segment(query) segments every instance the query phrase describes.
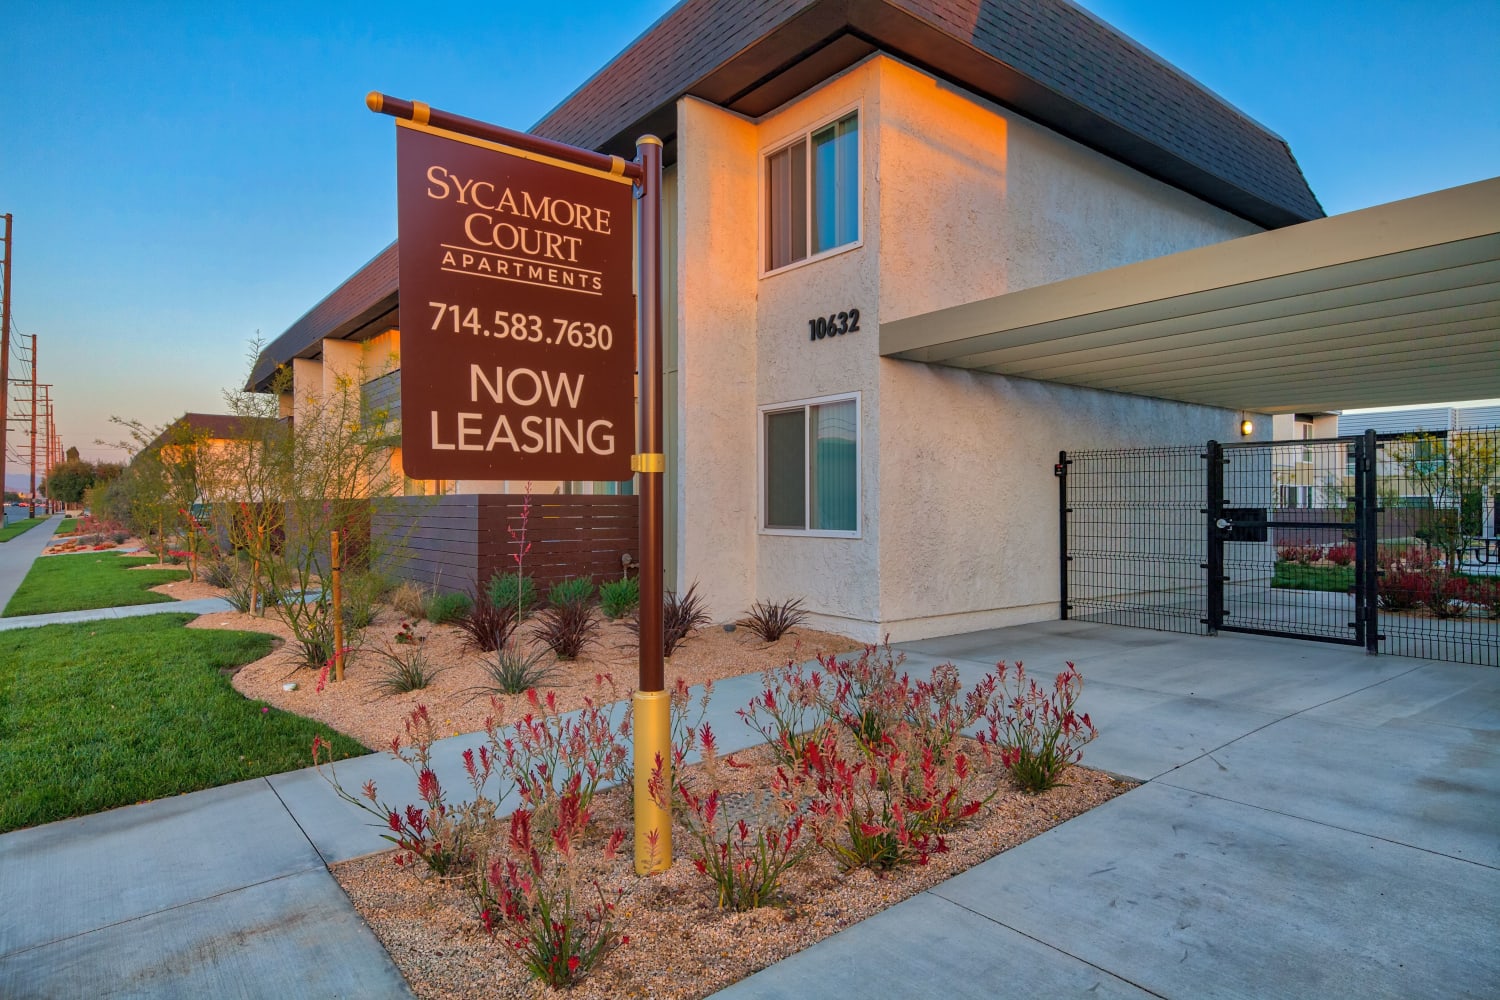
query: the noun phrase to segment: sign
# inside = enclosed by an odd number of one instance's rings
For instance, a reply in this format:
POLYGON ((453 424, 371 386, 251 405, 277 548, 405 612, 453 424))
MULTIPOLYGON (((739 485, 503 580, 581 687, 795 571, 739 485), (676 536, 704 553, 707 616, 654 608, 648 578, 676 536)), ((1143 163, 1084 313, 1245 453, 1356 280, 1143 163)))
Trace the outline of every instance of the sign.
POLYGON ((626 178, 418 124, 397 121, 402 429, 402 461, 406 475, 421 479, 507 479, 620 481, 630 478, 634 437, 635 307, 633 289, 632 185, 626 178))

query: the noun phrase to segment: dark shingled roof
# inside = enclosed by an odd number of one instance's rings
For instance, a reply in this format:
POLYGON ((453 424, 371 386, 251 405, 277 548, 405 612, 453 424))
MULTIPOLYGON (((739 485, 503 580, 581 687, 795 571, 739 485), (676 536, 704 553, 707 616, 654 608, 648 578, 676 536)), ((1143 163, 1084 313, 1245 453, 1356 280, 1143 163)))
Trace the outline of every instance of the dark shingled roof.
POLYGON ((1191 79, 1067 0, 685 0, 534 127, 533 132, 561 141, 629 156, 636 136, 647 130, 669 139, 675 131, 674 101, 690 94, 751 116, 764 114, 812 84, 880 49, 1013 109, 1072 138, 1270 229, 1324 216, 1285 142, 1191 79))
MULTIPOLYGON (((534 127, 536 135, 632 158, 637 137, 652 132, 665 140, 667 160, 675 159, 676 100, 688 94, 752 117, 767 113, 876 51, 888 52, 1206 201, 1270 229, 1324 216, 1286 143, 1199 84, 1067 0, 683 0, 534 127)), ((267 346, 247 388, 265 389, 278 366, 297 356, 314 357, 326 337, 362 339, 397 324, 397 246, 393 243, 267 346)))

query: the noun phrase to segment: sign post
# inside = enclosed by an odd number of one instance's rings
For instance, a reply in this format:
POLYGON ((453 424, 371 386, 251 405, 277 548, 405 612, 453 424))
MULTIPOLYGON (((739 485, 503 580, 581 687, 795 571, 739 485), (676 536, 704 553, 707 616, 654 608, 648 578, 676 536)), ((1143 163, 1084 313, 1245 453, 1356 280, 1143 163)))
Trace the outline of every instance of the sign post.
POLYGON ((399 247, 403 466, 407 476, 429 479, 533 479, 619 481, 640 474, 640 636, 638 689, 634 696, 635 866, 640 875, 671 865, 670 713, 663 675, 663 478, 660 292, 661 141, 652 135, 639 140, 635 162, 582 149, 371 92, 367 107, 398 119, 399 247), (631 266, 631 194, 638 200, 638 271, 631 266), (669 808, 658 805, 648 786, 658 771, 669 808), (632 414, 636 370, 640 371, 639 412, 632 414), (629 451, 633 422, 639 445, 629 451), (632 326, 639 347, 632 358, 632 326))

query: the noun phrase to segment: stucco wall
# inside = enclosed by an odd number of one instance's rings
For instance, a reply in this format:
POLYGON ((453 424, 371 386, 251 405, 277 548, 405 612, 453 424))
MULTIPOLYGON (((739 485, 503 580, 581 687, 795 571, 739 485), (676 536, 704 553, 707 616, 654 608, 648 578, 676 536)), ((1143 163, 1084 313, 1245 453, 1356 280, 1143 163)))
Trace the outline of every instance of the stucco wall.
POLYGON ((677 405, 681 419, 671 421, 675 442, 674 483, 677 515, 676 584, 684 590, 693 583, 717 619, 733 619, 753 601, 756 508, 756 345, 757 160, 756 129, 750 122, 690 97, 678 103, 679 146, 673 188, 676 209, 674 282, 676 305, 673 345, 666 353, 673 379, 666 403, 677 405))
MULTIPOLYGON (((877 378, 876 309, 881 238, 878 210, 878 62, 867 61, 761 122, 755 167, 759 172, 760 156, 791 138, 858 108, 860 112, 861 244, 760 277, 756 313, 758 344, 756 400, 760 406, 855 392, 860 393, 860 538, 757 533, 755 596, 776 601, 797 597, 817 613, 816 624, 846 630, 877 619, 879 612, 879 540, 882 528, 875 515, 882 455, 876 446, 881 415, 877 378), (809 320, 852 308, 861 310, 861 331, 818 341, 809 340, 809 320)), ((764 192, 759 194, 754 265, 760 264, 759 216, 764 214, 764 192)))
POLYGON ((676 390, 667 395, 678 406, 680 583, 698 581, 716 618, 732 618, 756 598, 803 598, 818 624, 874 641, 888 631, 898 639, 1056 616, 1057 496, 1052 470, 1058 450, 1233 438, 1239 413, 883 359, 878 355, 878 323, 1255 232, 1255 227, 889 58, 877 55, 754 123, 689 98, 679 104, 676 390), (761 531, 757 407, 848 393, 860 395, 860 537, 825 538, 761 531), (763 156, 786 140, 856 108, 860 111, 861 243, 771 274, 762 274, 763 156), (807 321, 854 307, 861 311, 860 333, 811 342, 807 321))

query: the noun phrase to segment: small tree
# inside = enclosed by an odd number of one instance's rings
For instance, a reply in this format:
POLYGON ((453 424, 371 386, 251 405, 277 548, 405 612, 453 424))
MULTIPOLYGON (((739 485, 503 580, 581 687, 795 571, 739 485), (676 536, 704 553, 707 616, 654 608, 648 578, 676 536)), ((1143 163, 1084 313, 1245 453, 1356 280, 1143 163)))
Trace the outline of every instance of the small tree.
POLYGON ((1442 553, 1449 571, 1456 571, 1464 553, 1483 532, 1485 498, 1500 478, 1500 436, 1494 430, 1451 431, 1446 437, 1420 431, 1391 442, 1388 452, 1409 489, 1427 498, 1431 509, 1430 519, 1415 533, 1425 542, 1442 553))
MULTIPOLYGON (((209 481, 222 522, 233 541, 250 555, 253 573, 264 574, 267 587, 276 597, 273 610, 289 627, 306 665, 317 668, 334 654, 330 597, 323 587, 332 531, 339 531, 344 542, 345 567, 353 572, 370 571, 377 559, 368 523, 371 501, 395 491, 390 449, 397 443, 386 427, 387 414, 369 409, 360 388, 367 379, 364 370, 337 372, 329 388, 294 385, 290 370, 283 368, 272 377, 268 392, 227 392, 228 407, 241 421, 235 437, 218 448, 209 481), (281 419, 281 400, 294 393, 295 420, 281 419)), ((345 642, 358 641, 355 632, 345 642)), ((260 345, 251 348, 258 358, 260 345)))
POLYGON ((127 471, 130 480, 125 492, 132 527, 143 537, 154 536, 160 561, 166 562, 168 539, 175 536, 180 546, 188 552, 190 573, 196 579, 198 558, 207 543, 194 516, 194 510, 204 498, 202 472, 210 445, 208 431, 183 418, 161 428, 151 428, 139 421, 112 417, 112 421, 126 428, 130 439, 118 445, 134 453, 127 471))
POLYGON ((86 491, 94 486, 97 476, 95 466, 91 463, 80 460, 69 460, 54 466, 42 485, 42 489, 48 497, 66 504, 76 504, 81 502, 86 491))

